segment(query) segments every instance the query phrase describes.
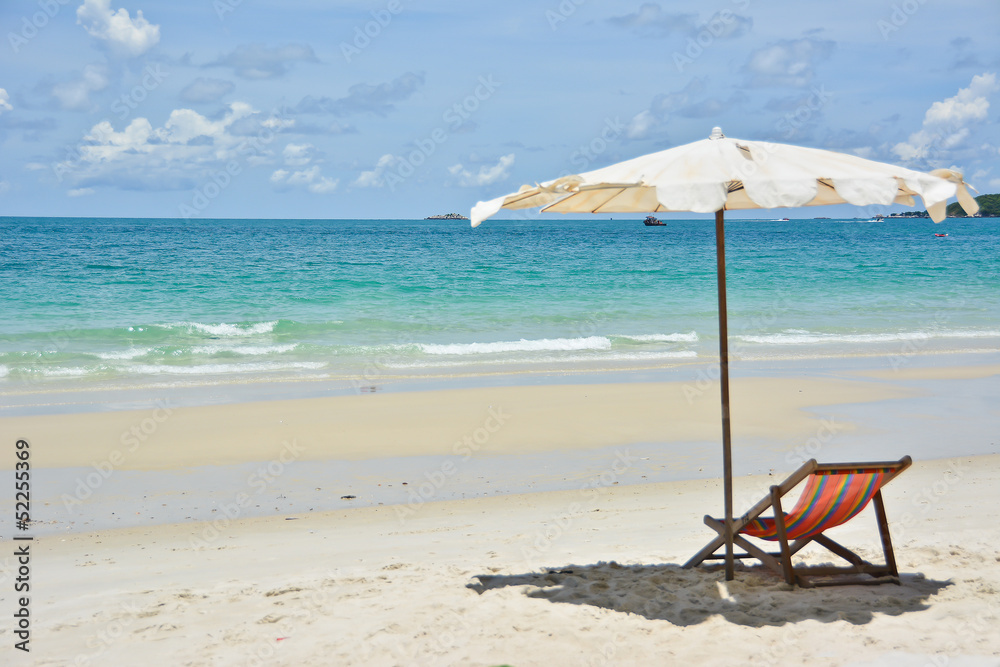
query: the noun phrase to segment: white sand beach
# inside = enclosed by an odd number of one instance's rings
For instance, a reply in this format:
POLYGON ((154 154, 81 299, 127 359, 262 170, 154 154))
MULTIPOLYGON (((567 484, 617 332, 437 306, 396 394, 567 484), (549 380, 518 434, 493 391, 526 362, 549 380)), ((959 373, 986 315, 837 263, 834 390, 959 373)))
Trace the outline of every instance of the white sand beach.
MULTIPOLYGON (((686 396, 691 383, 584 384, 409 392, 154 410, 3 418, 3 433, 29 436, 36 457, 31 596, 31 652, 10 665, 642 665, 654 664, 765 665, 1000 665, 1000 637, 992 630, 1000 616, 1000 530, 992 520, 1000 475, 995 412, 972 407, 979 420, 939 412, 915 416, 934 395, 933 385, 967 403, 976 394, 995 405, 995 374, 958 366, 907 370, 906 374, 836 373, 738 379, 733 383, 737 447, 762 449, 759 475, 737 468, 735 511, 742 512, 809 453, 827 460, 896 458, 911 453, 916 464, 883 490, 902 584, 796 589, 748 562, 728 584, 718 569, 681 570, 681 565, 715 534, 701 523, 704 513, 721 514, 722 492, 718 473, 670 464, 680 447, 699 448, 688 463, 717 462, 717 396, 714 387, 686 396), (354 481, 347 494, 333 484, 293 504, 311 469, 367 457, 387 471, 402 460, 407 495, 385 496, 388 485, 402 494, 404 478, 389 472, 354 481), (513 494, 494 488, 498 479, 552 475, 529 467, 534 455, 565 462, 560 490, 513 494), (896 418, 909 420, 953 456, 929 456, 926 442, 891 435, 896 418), (968 433, 965 443, 940 444, 940 433, 968 433), (465 499, 444 492, 465 473, 465 499), (114 485, 125 478, 141 488, 114 485)), ((871 508, 832 535, 874 562, 882 556, 871 508)), ((7 553, 0 561, 0 605, 9 620, 16 563, 7 553)), ((833 555, 809 546, 800 563, 832 563, 833 555)), ((13 624, 0 623, 0 643, 14 645, 13 624)))
MULTIPOLYGON (((986 522, 1000 474, 1000 456, 921 462, 885 490, 903 585, 793 590, 768 572, 741 570, 728 585, 721 572, 678 567, 712 535, 697 518, 719 504, 719 483, 684 482, 431 503, 403 519, 391 506, 221 523, 216 531, 203 522, 43 538, 35 542, 37 584, 33 665, 154 665, 642 665, 647 664, 996 665, 1000 659, 1000 639, 994 631, 1000 611, 999 528, 986 522)), ((869 511, 837 532, 838 539, 872 558, 878 556, 875 523, 869 511)), ((773 479, 740 477, 736 497, 750 497, 773 479)), ((824 562, 829 558, 817 551, 803 562, 824 562)))

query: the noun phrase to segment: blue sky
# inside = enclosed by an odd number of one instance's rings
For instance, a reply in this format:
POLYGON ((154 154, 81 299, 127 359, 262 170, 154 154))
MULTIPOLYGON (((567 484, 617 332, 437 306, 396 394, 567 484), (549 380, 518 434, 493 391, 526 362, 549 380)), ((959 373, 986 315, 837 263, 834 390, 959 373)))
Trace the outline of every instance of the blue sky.
MULTIPOLYGON (((145 217, 412 218, 453 211, 467 213, 473 203, 566 173, 575 173, 706 137, 717 124, 730 136, 830 148, 920 169, 956 168, 982 193, 1000 191, 1000 4, 994 0, 843 0, 835 3, 780 0, 719 0, 715 2, 599 2, 592 0, 485 3, 402 0, 344 2, 312 0, 6 0, 0 7, 0 215, 145 217)), ((788 212, 792 215, 868 215, 867 211, 846 207, 788 212)))

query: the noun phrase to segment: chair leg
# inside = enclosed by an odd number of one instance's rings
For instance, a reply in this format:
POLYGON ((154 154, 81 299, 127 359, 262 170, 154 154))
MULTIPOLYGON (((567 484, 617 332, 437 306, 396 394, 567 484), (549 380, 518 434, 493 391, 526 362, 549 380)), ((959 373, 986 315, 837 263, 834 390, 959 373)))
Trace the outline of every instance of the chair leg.
POLYGON ((780 490, 778 486, 771 486, 770 490, 771 494, 772 505, 774 509, 776 530, 780 546, 781 556, 781 565, 784 578, 789 585, 794 585, 795 581, 794 572, 791 561, 791 554, 787 538, 784 516, 781 506, 780 499, 780 490))
POLYGON ((894 552, 890 537, 888 523, 880 489, 873 498, 873 502, 879 529, 885 560, 886 565, 893 576, 898 577, 898 571, 894 556, 894 552))
MULTIPOLYGON (((783 573, 780 561, 747 540, 737 533, 734 537, 734 544, 739 546, 746 550, 749 555, 759 560, 765 565, 780 575, 783 573)), ((720 535, 724 535, 725 527, 725 522, 706 516, 705 521, 706 525, 717 531, 720 535)))
MULTIPOLYGON (((691 558, 683 565, 683 569, 689 569, 700 564, 707 558, 713 555, 717 549, 725 544, 724 530, 721 534, 714 538, 703 548, 691 558)), ((706 525, 715 529, 714 523, 716 523, 714 519, 707 514, 704 518, 706 525)))
POLYGON ((813 536, 814 541, 828 549, 830 551, 852 564, 853 566, 858 567, 871 564, 865 562, 861 557, 823 534, 813 536))

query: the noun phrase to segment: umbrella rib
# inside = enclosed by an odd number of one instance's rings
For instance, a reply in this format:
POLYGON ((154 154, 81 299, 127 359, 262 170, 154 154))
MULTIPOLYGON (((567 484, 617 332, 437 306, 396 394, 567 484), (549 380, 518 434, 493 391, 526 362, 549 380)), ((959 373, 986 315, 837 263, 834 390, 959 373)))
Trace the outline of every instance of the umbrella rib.
POLYGON ((608 198, 602 203, 590 212, 595 213, 602 212, 601 209, 612 201, 621 194, 628 188, 624 187, 620 187, 612 196, 608 198))

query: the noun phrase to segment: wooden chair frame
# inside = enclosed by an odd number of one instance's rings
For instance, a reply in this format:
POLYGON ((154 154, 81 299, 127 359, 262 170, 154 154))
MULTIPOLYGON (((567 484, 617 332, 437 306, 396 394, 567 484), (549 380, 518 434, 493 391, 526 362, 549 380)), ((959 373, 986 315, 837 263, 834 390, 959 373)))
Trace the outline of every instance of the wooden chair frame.
MULTIPOLYGON (((771 486, 769 494, 733 523, 733 541, 747 552, 742 554, 735 554, 735 558, 756 558, 790 584, 804 587, 853 584, 900 583, 880 489, 911 465, 912 459, 907 455, 898 461, 853 463, 819 464, 814 458, 803 465, 780 484, 771 486), (853 552, 821 533, 789 543, 786 534, 785 515, 782 510, 781 499, 805 479, 814 474, 846 474, 864 468, 883 468, 887 470, 879 489, 872 498, 885 561, 883 565, 872 565, 853 552), (752 543, 741 532, 749 523, 769 509, 773 509, 779 552, 769 553, 752 543), (791 557, 813 541, 850 563, 848 567, 825 566, 794 568, 791 557), (836 581, 813 581, 808 577, 823 577, 838 576, 836 581), (868 575, 864 577, 846 578, 838 575, 868 575)), ((725 555, 717 555, 716 551, 725 544, 725 522, 706 515, 703 522, 719 534, 685 564, 683 568, 690 568, 709 560, 724 559, 725 555)))

